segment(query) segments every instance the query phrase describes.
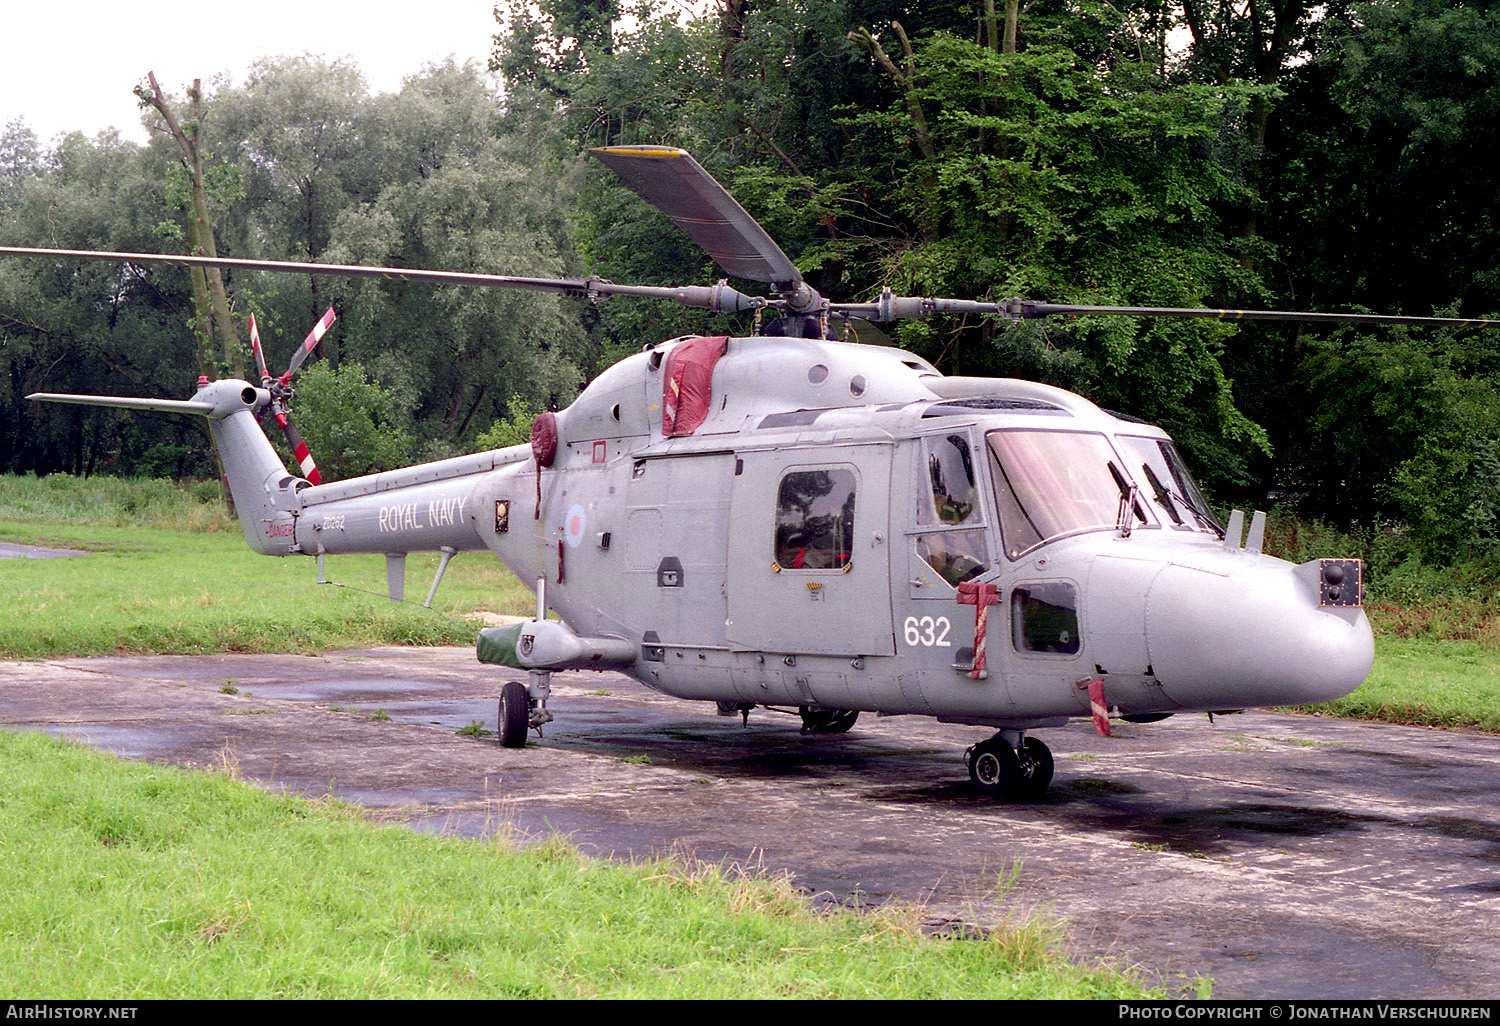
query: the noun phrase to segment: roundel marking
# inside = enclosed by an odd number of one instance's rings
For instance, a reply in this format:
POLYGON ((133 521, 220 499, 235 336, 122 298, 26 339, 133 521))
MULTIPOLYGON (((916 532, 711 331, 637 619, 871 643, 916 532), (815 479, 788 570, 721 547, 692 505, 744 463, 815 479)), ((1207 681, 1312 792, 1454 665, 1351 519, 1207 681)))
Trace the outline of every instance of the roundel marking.
POLYGON ((564 532, 567 543, 571 548, 577 548, 582 542, 586 526, 586 515, 583 506, 576 504, 569 509, 564 522, 564 532))

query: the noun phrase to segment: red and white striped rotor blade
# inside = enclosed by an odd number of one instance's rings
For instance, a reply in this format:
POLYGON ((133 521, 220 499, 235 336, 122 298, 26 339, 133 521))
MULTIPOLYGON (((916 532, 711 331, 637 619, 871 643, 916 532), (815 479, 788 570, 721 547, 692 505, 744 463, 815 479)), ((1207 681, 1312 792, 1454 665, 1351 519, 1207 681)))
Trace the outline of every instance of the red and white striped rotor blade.
POLYGON ((249 331, 253 353, 262 382, 265 383, 271 380, 266 363, 256 324, 255 316, 252 312, 249 316, 249 331))
POLYGON ((315 347, 336 319, 335 309, 331 305, 324 314, 314 326, 302 344, 294 355, 287 369, 281 377, 282 384, 287 384, 292 376, 315 347))
POLYGON ((278 410, 274 417, 284 431, 289 445, 293 449, 294 456, 304 477, 313 485, 321 484, 321 475, 315 464, 307 445, 284 411, 278 410))

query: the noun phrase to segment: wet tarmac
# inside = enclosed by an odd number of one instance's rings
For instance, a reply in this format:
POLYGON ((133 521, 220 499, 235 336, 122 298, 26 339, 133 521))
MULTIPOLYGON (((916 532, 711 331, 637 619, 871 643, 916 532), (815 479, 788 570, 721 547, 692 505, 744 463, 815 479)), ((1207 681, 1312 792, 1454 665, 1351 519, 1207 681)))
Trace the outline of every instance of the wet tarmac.
POLYGON ((477 665, 470 649, 386 649, 319 656, 122 657, 0 664, 0 727, 49 731, 131 758, 211 769, 230 766, 246 779, 314 797, 330 793, 425 831, 529 841, 560 832, 589 853, 624 858, 673 853, 792 877, 821 901, 856 907, 888 902, 917 905, 933 931, 959 934, 1040 913, 1064 925, 1074 952, 1137 967, 1168 988, 1192 991, 1196 978, 1209 977, 1218 998, 1493 998, 1500 994, 1500 970, 1491 954, 1500 929, 1500 737, 1267 713, 1117 725, 1115 738, 1098 739, 1087 722, 1041 733, 1057 757, 1057 778, 1044 801, 1001 805, 972 791, 961 753, 987 732, 920 719, 863 717, 848 735, 803 735, 796 717, 756 710, 747 727, 705 705, 661 697, 617 674, 558 674, 547 736, 518 751, 460 730, 495 727, 496 695, 508 671, 477 665))

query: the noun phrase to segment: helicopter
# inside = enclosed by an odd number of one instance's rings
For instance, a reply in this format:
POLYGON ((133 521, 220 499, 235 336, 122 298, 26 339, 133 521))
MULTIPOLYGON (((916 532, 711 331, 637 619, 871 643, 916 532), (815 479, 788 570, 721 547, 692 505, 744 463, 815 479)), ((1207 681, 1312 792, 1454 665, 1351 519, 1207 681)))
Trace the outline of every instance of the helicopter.
POLYGON ((317 556, 362 553, 384 554, 390 599, 403 600, 408 552, 441 552, 428 603, 457 552, 491 552, 537 595, 532 619, 479 631, 477 660, 526 673, 498 689, 498 742, 519 749, 550 720, 551 675, 564 670, 619 670, 651 689, 743 718, 759 707, 795 713, 808 733, 845 733, 861 714, 925 716, 993 731, 963 754, 971 783, 985 795, 1020 800, 1041 797, 1055 774, 1052 752, 1032 732, 1087 717, 1106 736, 1114 719, 1146 724, 1180 713, 1319 703, 1350 693, 1369 675, 1374 655, 1359 559, 1321 558, 1296 565, 1263 553, 1265 513, 1217 519, 1167 432, 1055 387, 1026 380, 946 376, 914 352, 839 339, 834 322, 969 313, 1019 319, 1079 314, 1496 326, 1496 321, 1274 311, 1081 306, 1012 299, 993 302, 895 296, 887 289, 871 303, 833 303, 818 294, 763 229, 688 152, 668 146, 616 146, 589 152, 685 231, 728 275, 770 285, 771 297, 748 296, 727 284, 673 288, 617 284, 598 277, 555 279, 193 256, 4 248, 0 254, 156 262, 409 279, 551 291, 588 297, 642 295, 720 313, 754 312, 751 336, 689 336, 650 344, 600 373, 567 408, 538 415, 524 444, 321 485, 287 470, 259 424, 268 412, 286 429, 290 377, 317 341, 311 334, 284 375, 273 379, 255 348, 262 381, 206 380, 185 400, 36 393, 30 399, 205 416, 248 544, 260 554, 317 556), (763 312, 781 316, 760 331, 763 312))

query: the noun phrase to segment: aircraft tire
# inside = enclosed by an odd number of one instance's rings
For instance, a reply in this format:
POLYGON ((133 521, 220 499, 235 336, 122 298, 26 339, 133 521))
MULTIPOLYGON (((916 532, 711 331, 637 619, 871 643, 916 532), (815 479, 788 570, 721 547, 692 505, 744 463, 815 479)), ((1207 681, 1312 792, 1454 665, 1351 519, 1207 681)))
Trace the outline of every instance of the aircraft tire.
POLYGON ((982 792, 991 796, 1009 798, 1017 796, 1022 784, 1022 775, 1019 761, 1013 748, 997 735, 974 746, 967 754, 967 762, 972 783, 982 792))
POLYGON ((1021 782, 1021 793, 1028 798, 1039 798, 1050 785, 1054 772, 1054 759, 1047 745, 1038 739, 1028 736, 1023 742, 1024 755, 1019 759, 1021 782))
POLYGON ((498 707, 498 731, 500 743, 506 748, 520 748, 525 746, 529 730, 530 704, 526 685, 512 680, 503 685, 498 707))

